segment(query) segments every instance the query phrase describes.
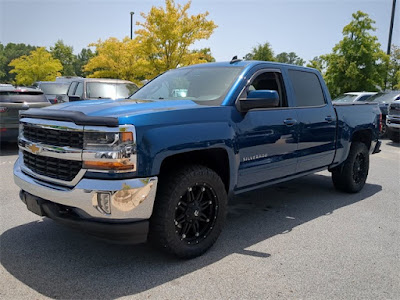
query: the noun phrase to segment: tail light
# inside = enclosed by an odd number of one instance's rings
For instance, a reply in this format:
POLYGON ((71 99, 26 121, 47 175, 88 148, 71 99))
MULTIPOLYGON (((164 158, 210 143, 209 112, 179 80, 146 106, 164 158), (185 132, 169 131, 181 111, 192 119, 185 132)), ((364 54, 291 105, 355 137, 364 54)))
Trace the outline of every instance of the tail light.
POLYGON ((54 100, 54 104, 57 104, 58 102, 57 97, 55 97, 54 100))
POLYGON ((7 112, 8 108, 6 107, 0 107, 0 113, 2 113, 7 112))
POLYGON ((379 132, 382 132, 382 114, 380 114, 379 117, 379 132))

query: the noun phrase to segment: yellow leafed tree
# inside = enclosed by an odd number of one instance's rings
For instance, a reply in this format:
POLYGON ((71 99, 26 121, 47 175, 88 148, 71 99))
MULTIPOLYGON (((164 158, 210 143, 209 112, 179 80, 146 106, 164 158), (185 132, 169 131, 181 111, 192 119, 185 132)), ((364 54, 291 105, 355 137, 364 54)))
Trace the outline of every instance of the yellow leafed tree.
POLYGON ((96 47, 97 55, 90 59, 88 63, 84 67, 84 71, 92 73, 87 77, 98 78, 111 78, 128 80, 136 82, 145 78, 149 63, 138 55, 138 45, 137 41, 126 38, 121 41, 113 37, 103 41, 99 40, 98 42, 88 45, 96 47))
POLYGON ((10 66, 15 68, 10 71, 10 73, 17 73, 15 80, 17 85, 30 85, 36 81, 54 81, 56 77, 61 75, 60 71, 63 69, 61 62, 57 59, 54 59, 48 51, 47 52, 43 46, 31 52, 30 55, 24 55, 11 61, 9 65, 10 66))
POLYGON ((198 51, 192 51, 188 48, 199 40, 208 39, 211 35, 216 27, 215 22, 207 20, 208 12, 196 15, 189 15, 188 11, 191 5, 191 1, 184 5, 177 4, 172 0, 165 0, 166 7, 152 7, 148 14, 141 13, 141 15, 146 21, 135 23, 143 28, 135 31, 137 41, 139 46, 138 49, 142 57, 149 62, 149 73, 154 76, 167 70, 181 66, 199 63, 208 62, 204 58, 204 54, 198 51))

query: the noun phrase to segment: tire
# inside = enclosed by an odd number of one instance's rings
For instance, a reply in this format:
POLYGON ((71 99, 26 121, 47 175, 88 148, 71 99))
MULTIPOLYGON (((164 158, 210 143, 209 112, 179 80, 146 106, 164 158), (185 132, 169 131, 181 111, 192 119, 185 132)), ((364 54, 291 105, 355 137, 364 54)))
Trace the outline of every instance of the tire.
POLYGON ((360 191, 364 186, 368 175, 369 165, 369 153, 368 149, 364 143, 358 142, 354 142, 351 147, 349 154, 345 162, 341 165, 332 170, 332 180, 335 188, 341 191, 351 193, 356 193, 360 191))
POLYGON ((154 245, 163 250, 180 258, 193 258, 201 255, 205 252, 214 244, 222 230, 223 225, 225 221, 227 208, 227 195, 224 184, 216 172, 204 166, 198 165, 191 165, 161 177, 152 215, 150 222, 149 241, 154 245))

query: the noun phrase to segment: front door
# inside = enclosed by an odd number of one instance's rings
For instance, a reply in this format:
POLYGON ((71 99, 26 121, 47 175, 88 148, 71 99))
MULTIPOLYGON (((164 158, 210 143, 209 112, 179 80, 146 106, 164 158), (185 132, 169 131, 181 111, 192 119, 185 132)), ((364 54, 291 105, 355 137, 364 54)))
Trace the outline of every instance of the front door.
MULTIPOLYGON (((279 70, 263 70, 257 72, 246 88, 244 92, 254 89, 257 90, 276 90, 280 98, 280 107, 264 109, 256 109, 248 111, 237 124, 237 129, 238 135, 237 139, 240 159, 237 187, 239 189, 248 187, 290 175, 295 173, 297 161, 296 154, 297 146, 298 130, 296 110, 288 108, 286 95, 282 77, 279 70)), ((241 95, 242 98, 247 95, 241 95)))

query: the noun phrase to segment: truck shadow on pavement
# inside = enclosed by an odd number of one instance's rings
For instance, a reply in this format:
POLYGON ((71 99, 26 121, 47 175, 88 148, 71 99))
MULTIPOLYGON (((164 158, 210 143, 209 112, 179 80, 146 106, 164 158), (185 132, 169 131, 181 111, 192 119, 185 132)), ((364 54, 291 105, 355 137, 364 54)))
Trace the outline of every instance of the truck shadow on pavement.
POLYGON ((345 194, 334 191, 330 176, 315 174, 309 176, 241 195, 231 201, 226 225, 217 243, 204 255, 192 260, 180 260, 159 252, 148 245, 116 245, 103 242, 63 227, 46 218, 42 221, 28 223, 8 230, 1 237, 1 262, 7 271, 20 281, 41 294, 51 298, 74 299, 112 299, 144 292, 157 286, 173 281, 173 284, 179 284, 179 278, 216 262, 232 254, 250 255, 262 259, 267 259, 270 255, 267 248, 264 253, 245 249, 251 246, 277 235, 289 233, 295 227, 320 217, 334 213, 338 209, 367 199, 382 190, 381 185, 367 184, 359 194, 345 194))

